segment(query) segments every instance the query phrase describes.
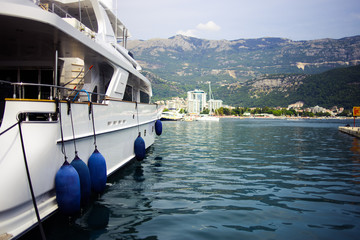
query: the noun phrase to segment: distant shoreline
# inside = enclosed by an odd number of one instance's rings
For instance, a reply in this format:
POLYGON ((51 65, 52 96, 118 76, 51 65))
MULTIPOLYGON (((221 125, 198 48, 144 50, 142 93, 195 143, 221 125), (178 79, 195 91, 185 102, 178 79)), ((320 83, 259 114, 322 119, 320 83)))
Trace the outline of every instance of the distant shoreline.
MULTIPOLYGON (((249 119, 285 119, 303 120, 309 120, 313 119, 324 120, 353 120, 354 118, 352 117, 291 117, 281 116, 277 117, 277 116, 272 117, 266 116, 217 116, 215 117, 224 118, 230 118, 249 119)), ((360 119, 359 117, 357 117, 354 119, 360 119)))

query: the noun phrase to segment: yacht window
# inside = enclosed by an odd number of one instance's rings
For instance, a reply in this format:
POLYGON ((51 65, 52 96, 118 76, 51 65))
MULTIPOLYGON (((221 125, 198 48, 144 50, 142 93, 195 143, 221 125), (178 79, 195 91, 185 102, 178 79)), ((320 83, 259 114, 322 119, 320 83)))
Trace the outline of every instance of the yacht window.
POLYGON ((93 91, 91 92, 95 93, 91 95, 91 102, 97 102, 98 98, 97 92, 98 94, 97 90, 98 88, 96 85, 93 91))
POLYGON ((142 91, 140 91, 140 102, 143 103, 149 103, 150 99, 149 96, 150 95, 142 91))
POLYGON ((123 99, 125 101, 132 101, 132 96, 133 88, 131 86, 127 85, 126 86, 125 91, 123 99))
POLYGON ((19 120, 27 122, 57 122, 58 120, 58 114, 54 112, 32 112, 26 112, 22 113, 19 113, 18 118, 19 120))
MULTIPOLYGON (((103 64, 99 64, 100 83, 102 83, 103 84, 99 85, 98 93, 103 94, 107 92, 108 88, 108 87, 113 76, 114 71, 113 67, 106 63, 101 63, 103 64)), ((102 96, 99 96, 98 102, 100 99, 100 101, 104 99, 103 98, 102 96)))

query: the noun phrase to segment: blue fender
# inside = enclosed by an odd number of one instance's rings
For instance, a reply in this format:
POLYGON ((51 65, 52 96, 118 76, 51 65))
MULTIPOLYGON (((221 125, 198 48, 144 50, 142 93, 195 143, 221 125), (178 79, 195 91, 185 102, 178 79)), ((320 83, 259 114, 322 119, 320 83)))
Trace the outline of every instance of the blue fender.
POLYGON ((100 194, 101 193, 105 190, 107 178, 107 170, 105 158, 103 156, 96 148, 88 160, 88 164, 90 175, 92 190, 96 193, 100 194))
POLYGON ((138 161, 142 161, 145 157, 145 142, 141 136, 138 136, 135 141, 134 144, 134 150, 135 156, 138 161))
POLYGON ((61 167, 58 171, 55 177, 56 200, 58 204, 59 210, 63 213, 67 215, 72 215, 78 213, 80 210, 81 193, 80 186, 80 179, 78 174, 74 167, 66 161, 61 167))
POLYGON ((162 133, 162 124, 161 120, 156 120, 155 125, 155 131, 158 136, 160 136, 162 133))
POLYGON ((71 163, 71 164, 76 170, 79 175, 80 180, 81 198, 81 205, 84 206, 88 204, 90 199, 91 193, 91 185, 90 174, 88 166, 76 155, 74 159, 71 163))

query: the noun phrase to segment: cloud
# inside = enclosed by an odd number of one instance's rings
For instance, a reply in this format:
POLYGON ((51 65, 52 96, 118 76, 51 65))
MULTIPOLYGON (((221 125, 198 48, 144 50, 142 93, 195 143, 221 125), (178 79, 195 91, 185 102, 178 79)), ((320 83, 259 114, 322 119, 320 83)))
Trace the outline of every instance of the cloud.
POLYGON ((191 29, 184 31, 185 30, 180 30, 175 33, 178 34, 179 34, 191 37, 197 37, 196 32, 197 34, 197 30, 195 29, 191 29))
POLYGON ((222 28, 214 22, 212 21, 210 21, 205 24, 202 23, 198 24, 196 28, 200 30, 207 31, 218 31, 222 28))
POLYGON ((201 23, 197 25, 195 29, 181 30, 177 31, 177 34, 179 34, 192 37, 199 37, 197 36, 208 32, 215 32, 220 30, 222 28, 214 22, 213 21, 209 21, 205 24, 201 23))

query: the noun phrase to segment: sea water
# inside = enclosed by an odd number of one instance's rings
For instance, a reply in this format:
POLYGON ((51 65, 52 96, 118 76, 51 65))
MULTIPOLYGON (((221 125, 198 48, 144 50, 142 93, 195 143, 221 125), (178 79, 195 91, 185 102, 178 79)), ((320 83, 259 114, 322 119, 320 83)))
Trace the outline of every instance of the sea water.
MULTIPOLYGON (((44 225, 47 239, 208 239, 360 239, 360 139, 338 132, 338 126, 352 123, 342 120, 301 120, 297 121, 262 119, 222 119, 218 122, 163 122, 163 134, 156 139, 156 143, 148 150, 146 158, 141 162, 133 161, 110 178, 105 193, 95 200, 90 208, 80 216, 70 220, 57 214, 46 221, 44 225)), ((24 238, 37 238, 36 228, 24 238)))

